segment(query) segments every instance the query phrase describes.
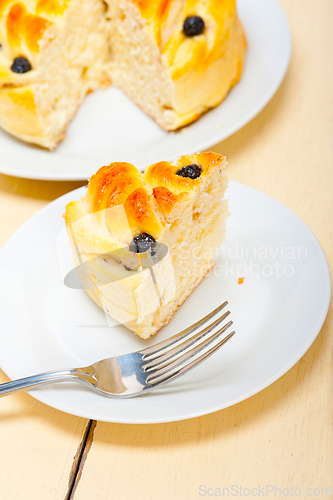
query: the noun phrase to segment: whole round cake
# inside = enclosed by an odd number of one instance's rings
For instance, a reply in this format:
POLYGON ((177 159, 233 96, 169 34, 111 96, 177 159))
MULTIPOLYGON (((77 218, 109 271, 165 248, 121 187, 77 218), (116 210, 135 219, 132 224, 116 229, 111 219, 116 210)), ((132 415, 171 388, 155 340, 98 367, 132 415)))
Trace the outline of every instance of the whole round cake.
POLYGON ((24 0, 0 0, 0 127, 24 141, 54 149, 63 138, 68 125, 87 93, 113 84, 121 89, 165 130, 174 130, 198 119, 205 111, 218 105, 241 76, 246 50, 245 35, 236 13, 236 0, 24 0))

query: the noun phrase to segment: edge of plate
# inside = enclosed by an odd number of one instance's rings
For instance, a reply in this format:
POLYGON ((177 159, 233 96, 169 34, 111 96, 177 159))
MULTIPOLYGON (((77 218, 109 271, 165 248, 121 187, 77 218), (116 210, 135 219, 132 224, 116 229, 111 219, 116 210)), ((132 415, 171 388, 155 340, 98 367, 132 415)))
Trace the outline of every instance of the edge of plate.
MULTIPOLYGON (((56 405, 47 397, 39 397, 35 390, 27 391, 30 396, 39 401, 55 409, 78 417, 113 423, 143 425, 165 423, 187 420, 199 417, 219 411, 232 406, 245 400, 262 391, 280 378, 286 373, 301 359, 311 346, 319 334, 326 318, 329 308, 331 296, 331 282, 329 266, 326 256, 316 236, 305 222, 294 212, 288 207, 273 197, 255 188, 239 182, 230 180, 229 184, 239 185, 257 193, 261 196, 265 197, 277 204, 285 210, 303 226, 309 233, 317 247, 318 251, 322 258, 322 262, 326 270, 325 276, 327 277, 326 287, 327 287, 326 301, 323 305, 322 312, 317 324, 308 340, 298 354, 285 366, 269 379, 255 388, 225 404, 215 406, 206 411, 196 411, 187 416, 182 416, 178 418, 166 418, 147 420, 146 421, 107 419, 105 417, 96 415, 92 416, 84 412, 68 410, 65 405, 56 405)), ((41 212, 48 211, 52 205, 73 194, 83 190, 83 186, 77 189, 60 197, 47 205, 26 221, 7 241, 0 250, 0 255, 2 250, 20 230, 34 218, 38 216, 41 212)), ((8 377, 8 369, 1 368, 8 377)))

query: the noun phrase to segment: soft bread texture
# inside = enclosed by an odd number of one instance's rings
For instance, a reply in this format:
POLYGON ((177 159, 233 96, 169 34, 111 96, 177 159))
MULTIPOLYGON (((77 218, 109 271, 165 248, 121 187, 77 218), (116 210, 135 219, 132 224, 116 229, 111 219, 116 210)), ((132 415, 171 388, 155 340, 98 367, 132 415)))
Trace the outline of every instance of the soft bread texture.
POLYGON ((63 139, 67 126, 88 92, 108 86, 112 82, 121 89, 165 130, 174 130, 199 118, 204 112, 220 103, 233 85, 239 81, 245 57, 246 45, 243 29, 237 16, 235 0, 122 0, 4 0, 0 1, 0 126, 18 138, 52 149, 63 139), (204 33, 187 38, 183 31, 184 19, 194 15, 201 16, 205 24, 204 33), (14 73, 11 68, 14 58, 23 55, 30 63, 33 70, 22 74, 14 73))
POLYGON ((126 163, 113 163, 100 169, 91 179, 86 194, 80 200, 69 203, 64 216, 73 251, 75 265, 87 292, 106 313, 143 338, 148 338, 169 322, 179 307, 214 265, 214 256, 224 239, 227 213, 227 202, 222 198, 228 183, 223 171, 226 161, 224 157, 214 153, 201 153, 194 155, 182 156, 175 163, 159 162, 148 167, 143 175, 133 165, 126 163), (133 238, 143 233, 150 234, 165 251, 162 259, 143 254, 135 254, 130 247, 133 238), (193 164, 200 165, 202 174, 197 179, 176 175, 181 168, 193 164))

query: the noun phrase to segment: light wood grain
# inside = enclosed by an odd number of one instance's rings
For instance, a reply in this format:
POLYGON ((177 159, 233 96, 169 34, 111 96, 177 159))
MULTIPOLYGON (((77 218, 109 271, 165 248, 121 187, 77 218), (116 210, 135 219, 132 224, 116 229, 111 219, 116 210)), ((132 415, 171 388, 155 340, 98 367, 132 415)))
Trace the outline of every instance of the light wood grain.
MULTIPOLYGON (((50 408, 24 393, 0 398, 0 500, 63 500, 66 496, 73 460, 82 438, 87 421, 50 408)), ((34 181, 15 178, 0 175, 0 246, 2 246, 12 233, 28 218, 50 201, 82 184, 74 183, 58 183, 34 181)), ((0 384, 9 380, 0 370, 0 384)))
MULTIPOLYGON (((187 500, 199 498, 199 486, 230 489, 234 485, 250 488, 275 484, 279 488, 303 488, 302 495, 307 488, 333 488, 332 419, 332 348, 333 336, 332 311, 312 347, 293 369, 271 386, 257 395, 233 407, 208 416, 172 424, 137 426, 97 423, 93 443, 74 500, 107 500, 112 498, 131 500, 187 500)), ((293 210, 309 225, 321 242, 332 268, 333 262, 333 153, 332 145, 333 117, 332 79, 333 73, 332 1, 283 0, 283 4, 290 20, 293 37, 293 55, 287 76, 276 96, 257 118, 235 135, 213 149, 227 155, 229 162, 228 173, 230 178, 253 186, 275 197, 293 210)))
MULTIPOLYGON (((187 500, 199 498, 199 485, 214 488, 230 488, 234 485, 250 488, 275 484, 279 488, 321 488, 333 488, 332 419, 332 367, 333 319, 331 310, 320 335, 305 356, 285 376, 257 395, 231 408, 198 419, 170 424, 139 426, 97 423, 92 441, 92 431, 76 484, 75 500, 165 500, 187 500)), ((230 178, 249 184, 275 197, 296 212, 312 229, 323 246, 332 270, 333 264, 333 110, 332 78, 333 74, 333 32, 331 25, 333 14, 333 0, 282 0, 291 24, 293 39, 293 53, 289 71, 278 93, 264 110, 245 128, 213 149, 228 156, 230 178)), ((0 400, 0 500, 56 500, 65 498, 74 455, 84 434, 86 421, 51 409, 25 394, 18 394, 0 400)), ((62 183, 24 180, 0 175, 0 246, 28 218, 50 201, 84 183, 62 183)), ((0 371, 0 383, 9 379, 0 371)))
MULTIPOLYGON (((74 457, 84 432, 86 420, 70 416, 40 403, 25 393, 22 393, 0 399, 0 500, 19 500, 23 499, 46 500, 64 500, 68 488, 68 483, 74 457)), ((8 381, 8 378, 1 373, 0 382, 8 381)))

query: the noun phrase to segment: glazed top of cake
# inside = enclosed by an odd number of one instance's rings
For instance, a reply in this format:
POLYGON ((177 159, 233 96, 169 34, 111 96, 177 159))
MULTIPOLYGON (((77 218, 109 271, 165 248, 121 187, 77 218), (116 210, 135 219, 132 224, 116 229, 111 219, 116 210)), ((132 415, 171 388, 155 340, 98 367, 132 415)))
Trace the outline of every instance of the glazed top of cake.
POLYGON ((5 83, 14 84, 18 83, 23 84, 28 83, 34 79, 34 70, 38 66, 40 46, 43 36, 47 30, 50 31, 50 39, 57 25, 61 24, 64 14, 67 9, 70 0, 26 0, 19 2, 16 0, 0 0, 0 85, 5 83), (21 60, 15 61, 16 58, 23 58, 27 61, 21 60))
POLYGON ((133 164, 117 162, 100 168, 96 174, 92 176, 86 194, 81 200, 72 202, 67 205, 65 217, 67 224, 76 224, 75 231, 79 247, 89 249, 94 247, 96 252, 101 250, 105 240, 110 240, 110 230, 114 237, 114 242, 118 241, 120 247, 129 243, 135 235, 146 234, 157 240, 166 226, 171 223, 177 212, 178 204, 186 199, 190 199, 212 169, 221 168, 225 162, 225 157, 215 153, 200 153, 180 157, 175 163, 161 162, 149 166, 143 175, 133 164), (123 208, 123 212, 117 212, 119 207, 123 208), (107 222, 109 217, 112 223, 107 222))
POLYGON ((236 0, 188 0, 184 1, 178 0, 131 0, 139 9, 143 18, 146 20, 149 31, 159 47, 167 64, 171 68, 173 79, 178 79, 190 70, 203 71, 216 60, 223 56, 225 44, 229 44, 230 30, 236 17, 236 0))
MULTIPOLYGON (((223 56, 225 44, 229 43, 230 31, 236 15, 236 9, 235 0, 209 0, 188 0, 184 2, 180 0, 129 0, 138 8, 150 34, 154 38, 166 64, 171 70, 173 79, 178 79, 192 69, 203 71, 216 60, 223 56)), ((6 83, 29 83, 33 78, 33 71, 38 65, 41 41, 46 31, 50 32, 50 39, 57 33, 57 25, 61 24, 71 0, 24 0, 20 2, 16 0, 0 0, 0 85, 6 83), (21 68, 11 69, 16 57, 25 57, 33 70, 28 70, 25 62, 21 68)))

